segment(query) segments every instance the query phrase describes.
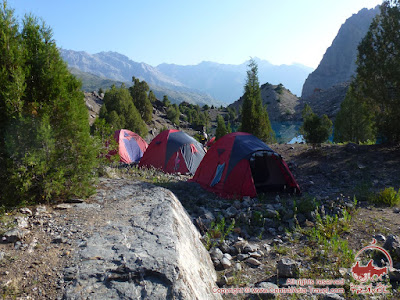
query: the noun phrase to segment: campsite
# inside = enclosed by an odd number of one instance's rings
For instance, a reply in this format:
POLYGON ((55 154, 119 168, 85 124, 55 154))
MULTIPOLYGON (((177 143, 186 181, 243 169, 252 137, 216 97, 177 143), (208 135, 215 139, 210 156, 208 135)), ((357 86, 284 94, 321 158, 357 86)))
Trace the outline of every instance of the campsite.
POLYGON ((2 1, 0 7, 0 296, 4 299, 247 299, 301 299, 318 300, 341 299, 400 299, 400 59, 400 0, 338 1, 307 4, 262 1, 229 3, 229 8, 217 1, 150 4, 126 1, 123 5, 87 1, 73 4, 20 0, 15 2, 2 1), (140 52, 155 65, 133 61, 128 55, 140 60, 140 52), (265 60, 266 55, 272 59, 272 50, 279 55, 279 65, 265 60), (85 10, 85 17, 70 18, 71 7, 76 15, 85 10), (43 12, 45 19, 37 17, 28 10, 43 12), (313 67, 303 64, 310 58, 313 67))

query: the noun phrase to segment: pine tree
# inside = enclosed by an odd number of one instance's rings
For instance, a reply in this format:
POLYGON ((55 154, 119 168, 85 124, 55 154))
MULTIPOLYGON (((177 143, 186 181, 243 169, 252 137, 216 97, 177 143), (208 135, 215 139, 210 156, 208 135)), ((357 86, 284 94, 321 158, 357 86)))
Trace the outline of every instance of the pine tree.
POLYGON ((69 72, 56 47, 50 28, 33 16, 29 15, 24 18, 21 33, 15 23, 11 27, 12 13, 4 4, 0 16, 0 31, 5 34, 1 34, 0 51, 10 48, 9 57, 1 55, 0 62, 0 77, 8 72, 8 77, 2 77, 0 81, 6 87, 0 92, 1 120, 1 154, 0 161, 5 162, 3 173, 1 200, 9 204, 15 204, 20 201, 37 201, 55 199, 63 199, 74 196, 82 197, 92 192, 92 184, 95 177, 94 171, 98 164, 96 148, 90 135, 87 110, 84 101, 84 96, 80 89, 80 83, 69 72), (11 57, 13 61, 12 69, 8 66, 11 57))
POLYGON ((144 81, 141 81, 133 76, 132 79, 133 85, 129 89, 134 104, 138 110, 144 122, 148 123, 151 122, 152 118, 153 107, 148 97, 147 93, 149 92, 149 88, 148 84, 144 81))
POLYGON ((216 140, 217 140, 228 133, 228 131, 225 125, 225 122, 222 116, 220 114, 217 118, 216 138, 216 140))
POLYGON ((354 83, 350 87, 343 102, 341 104, 340 110, 336 116, 334 127, 334 142, 356 142, 354 143, 364 142, 368 140, 375 140, 376 131, 375 128, 373 111, 356 92, 356 87, 354 83))
POLYGON ((391 0, 389 1, 384 1, 381 6, 381 13, 375 17, 371 24, 368 32, 358 47, 357 73, 357 77, 358 90, 369 107, 375 110, 378 134, 382 136, 389 142, 400 142, 400 123, 398 120, 400 113, 400 40, 399 36, 400 28, 400 5, 399 0, 391 0))
POLYGON ((255 61, 252 58, 248 66, 250 68, 247 72, 247 79, 245 87, 244 86, 245 92, 243 98, 244 98, 242 106, 242 116, 241 131, 247 132, 252 134, 264 141, 270 143, 275 141, 275 135, 272 129, 266 107, 263 107, 262 103, 260 87, 258 76, 258 67, 255 61))
POLYGON ((130 93, 123 84, 120 88, 113 86, 105 93, 103 101, 103 105, 100 111, 99 117, 105 119, 107 123, 111 125, 114 130, 123 129, 127 129, 132 131, 144 137, 147 135, 147 128, 145 124, 142 119, 138 110, 134 104, 130 93))

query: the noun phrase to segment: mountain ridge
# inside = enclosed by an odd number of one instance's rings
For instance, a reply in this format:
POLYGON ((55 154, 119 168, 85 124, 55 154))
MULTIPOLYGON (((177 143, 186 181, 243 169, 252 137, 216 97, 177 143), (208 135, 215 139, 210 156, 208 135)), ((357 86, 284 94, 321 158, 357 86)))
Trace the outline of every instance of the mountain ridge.
MULTIPOLYGON (((145 63, 139 63, 120 53, 111 51, 92 54, 83 51, 79 51, 60 49, 60 53, 70 68, 76 68, 84 72, 90 73, 102 77, 123 82, 131 82, 132 75, 146 81, 149 85, 166 88, 180 92, 193 93, 205 96, 205 100, 215 99, 210 104, 217 103, 230 104, 242 96, 245 82, 247 66, 247 62, 238 65, 230 64, 222 64, 209 61, 204 61, 196 65, 191 65, 185 66, 174 64, 168 64, 164 63, 154 67, 145 63)), ((259 70, 260 82, 272 82, 277 84, 282 83, 290 89, 300 91, 304 81, 312 68, 298 64, 294 65, 283 65, 277 66, 272 64, 267 61, 256 58, 255 59, 259 66, 259 70)))

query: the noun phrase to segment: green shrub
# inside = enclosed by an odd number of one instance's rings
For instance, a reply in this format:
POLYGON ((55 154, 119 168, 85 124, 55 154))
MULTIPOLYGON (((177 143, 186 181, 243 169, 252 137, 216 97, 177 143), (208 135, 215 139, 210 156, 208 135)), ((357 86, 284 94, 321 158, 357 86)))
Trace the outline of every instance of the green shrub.
POLYGON ((397 193, 393 187, 388 187, 383 190, 371 198, 371 202, 376 204, 387 205, 391 207, 398 205, 400 202, 400 188, 398 192, 397 193))

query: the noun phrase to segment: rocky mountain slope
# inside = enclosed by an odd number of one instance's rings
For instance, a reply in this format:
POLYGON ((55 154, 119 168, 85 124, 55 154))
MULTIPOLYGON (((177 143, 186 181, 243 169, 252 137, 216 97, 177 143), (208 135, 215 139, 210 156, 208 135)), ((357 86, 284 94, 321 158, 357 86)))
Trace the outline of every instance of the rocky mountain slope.
MULTIPOLYGON (((167 75, 178 80, 184 84, 209 94, 215 98, 221 100, 226 103, 231 103, 243 94, 243 87, 245 83, 247 66, 248 62, 238 65, 220 64, 212 62, 203 62, 196 65, 184 66, 169 64, 161 64, 156 68, 167 75)), ((312 68, 297 64, 289 65, 274 65, 264 60, 254 58, 258 65, 259 79, 261 83, 269 82, 276 84, 282 83, 294 93, 299 95, 303 84, 307 76, 312 70, 312 68)))
MULTIPOLYGON (((261 86, 261 95, 263 104, 268 106, 267 108, 270 120, 278 122, 285 121, 299 121, 301 117, 300 101, 298 97, 292 93, 282 85, 274 85, 267 83, 261 86)), ((243 96, 228 107, 234 108, 237 112, 239 109, 242 105, 243 101, 243 96)))
POLYGON ((357 49, 358 45, 367 32, 372 19, 379 13, 379 6, 373 9, 363 9, 346 20, 346 21, 341 27, 331 46, 326 51, 317 69, 309 75, 304 84, 301 94, 302 98, 309 98, 314 92, 314 90, 325 90, 333 86, 341 83, 350 81, 356 70, 356 60, 358 51, 357 49))
MULTIPOLYGON (((132 75, 146 81, 154 90, 167 89, 176 93, 185 93, 189 96, 200 96, 204 98, 203 103, 214 104, 218 101, 225 103, 230 103, 239 98, 242 94, 246 76, 247 62, 239 65, 233 65, 221 64, 210 62, 203 62, 197 65, 189 66, 183 66, 167 64, 162 64, 156 67, 153 67, 147 64, 134 62, 124 55, 114 52, 103 52, 92 55, 82 51, 79 52, 70 50, 60 49, 63 58, 68 64, 70 68, 76 68, 82 71, 96 75, 100 77, 130 83, 132 75)), ((299 64, 275 66, 266 61, 255 58, 259 68, 259 74, 260 82, 272 82, 276 84, 282 83, 299 95, 305 79, 312 69, 299 64)), ((187 99, 183 101, 194 102, 187 99)))

